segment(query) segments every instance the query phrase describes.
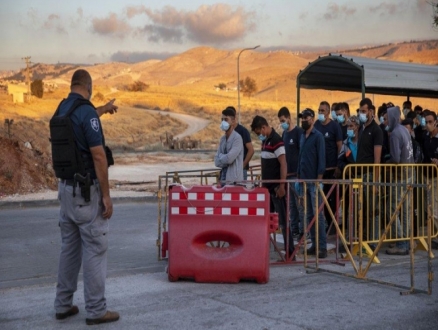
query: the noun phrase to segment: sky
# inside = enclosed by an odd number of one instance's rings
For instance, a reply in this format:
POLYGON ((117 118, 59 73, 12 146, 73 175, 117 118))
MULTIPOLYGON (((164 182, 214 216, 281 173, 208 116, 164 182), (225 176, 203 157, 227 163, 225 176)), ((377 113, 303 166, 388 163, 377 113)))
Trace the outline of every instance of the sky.
POLYGON ((254 0, 220 1, 200 0, 148 1, 126 0, 86 0, 65 1, 61 0, 0 0, 0 39, 2 47, 0 54, 0 71, 25 67, 23 57, 30 56, 33 63, 74 63, 89 64, 116 61, 136 62, 151 59, 164 59, 195 47, 208 46, 220 49, 238 49, 260 45, 259 51, 268 51, 278 49, 300 50, 306 47, 344 47, 362 45, 370 45, 413 40, 438 39, 438 30, 432 26, 432 8, 428 0, 272 0, 266 1, 254 0))

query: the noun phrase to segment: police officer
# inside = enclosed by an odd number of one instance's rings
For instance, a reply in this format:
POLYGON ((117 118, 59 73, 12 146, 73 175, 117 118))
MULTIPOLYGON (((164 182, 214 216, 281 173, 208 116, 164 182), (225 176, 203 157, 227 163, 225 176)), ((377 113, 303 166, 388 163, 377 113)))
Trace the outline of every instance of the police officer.
MULTIPOLYGON (((99 117, 105 113, 115 114, 117 109, 112 100, 105 105, 96 109, 90 104, 80 105, 70 116, 74 131, 75 141, 84 162, 85 169, 91 180, 89 202, 81 194, 81 188, 73 178, 65 178, 60 180, 58 186, 58 194, 61 206, 59 220, 62 242, 59 264, 57 286, 55 302, 56 319, 61 320, 79 313, 78 307, 73 304, 73 295, 77 288, 78 274, 82 263, 83 269, 83 275, 86 316, 86 324, 90 325, 108 322, 113 322, 119 320, 119 314, 107 310, 105 294, 105 282, 107 270, 108 222, 113 212, 113 207, 109 192, 108 171, 108 162, 104 146, 104 138, 99 117)), ((92 94, 92 80, 90 74, 85 70, 80 69, 74 72, 71 82, 71 92, 66 99, 62 101, 59 107, 59 116, 65 115, 77 99, 90 99, 92 94)))

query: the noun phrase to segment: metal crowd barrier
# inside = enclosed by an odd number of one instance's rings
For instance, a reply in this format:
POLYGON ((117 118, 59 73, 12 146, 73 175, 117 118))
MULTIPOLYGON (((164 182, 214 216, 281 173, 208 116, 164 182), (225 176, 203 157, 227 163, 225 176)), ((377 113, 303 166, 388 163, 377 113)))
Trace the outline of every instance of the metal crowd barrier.
MULTIPOLYGON (((285 180, 288 186, 298 181, 303 185, 304 195, 301 201, 304 206, 304 229, 307 234, 314 225, 317 237, 320 230, 318 223, 318 215, 325 205, 332 219, 331 224, 336 229, 336 261, 321 260, 322 263, 341 263, 350 261, 354 270, 355 275, 319 268, 320 261, 317 257, 309 261, 306 252, 306 234, 298 242, 292 255, 281 253, 282 248, 277 244, 274 233, 271 238, 272 245, 280 257, 280 261, 271 262, 271 264, 285 264, 304 263, 304 267, 318 271, 324 271, 409 289, 408 293, 416 291, 414 287, 414 253, 419 250, 428 251, 428 293, 431 294, 433 275, 430 261, 434 257, 431 251, 431 239, 438 236, 438 194, 437 189, 438 167, 434 165, 401 165, 379 164, 377 165, 348 165, 345 169, 341 180, 285 180), (366 275, 373 262, 380 263, 377 255, 383 243, 393 243, 409 241, 409 249, 411 269, 411 287, 370 279, 366 275), (316 186, 316 193, 315 197, 318 210, 310 223, 306 224, 307 207, 307 190, 310 185, 316 186), (336 210, 331 210, 328 201, 329 196, 336 198, 336 210), (304 262, 294 260, 299 255, 301 246, 304 246, 304 262), (319 183, 332 186, 326 196, 320 187, 319 183), (337 253, 340 245, 345 247, 345 255, 337 253), (369 261, 364 265, 364 257, 369 261), (315 267, 308 265, 314 262, 315 267)), ((158 208, 158 235, 157 244, 159 261, 164 257, 160 252, 162 231, 167 231, 168 186, 173 183, 193 185, 193 179, 200 180, 200 184, 218 184, 219 178, 218 169, 169 172, 159 177, 158 208), (164 217, 161 208, 164 201, 164 217)), ((249 170, 247 183, 259 185, 265 182, 260 180, 260 166, 254 166, 249 170)), ((287 217, 286 226, 288 231, 290 226, 289 219, 289 205, 287 205, 287 217)), ((286 189, 287 199, 291 198, 289 189, 286 189)), ((316 256, 319 249, 317 238, 316 240, 316 256)), ((288 250, 288 238, 283 249, 288 250)))

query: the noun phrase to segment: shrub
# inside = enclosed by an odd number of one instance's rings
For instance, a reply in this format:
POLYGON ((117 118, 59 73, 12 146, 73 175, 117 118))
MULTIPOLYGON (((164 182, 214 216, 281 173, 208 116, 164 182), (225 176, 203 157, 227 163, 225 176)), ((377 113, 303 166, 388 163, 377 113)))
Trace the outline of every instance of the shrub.
POLYGON ((146 91, 149 87, 149 85, 141 81, 137 81, 139 80, 135 81, 135 82, 128 86, 127 90, 133 92, 141 92, 146 91))
POLYGON ((105 97, 104 96, 101 92, 99 92, 95 94, 93 98, 94 99, 100 102, 104 101, 105 97))

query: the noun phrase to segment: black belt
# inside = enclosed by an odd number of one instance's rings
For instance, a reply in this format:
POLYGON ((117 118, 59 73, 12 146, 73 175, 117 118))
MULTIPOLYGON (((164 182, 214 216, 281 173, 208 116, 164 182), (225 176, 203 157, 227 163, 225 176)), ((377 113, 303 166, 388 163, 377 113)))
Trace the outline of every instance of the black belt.
MULTIPOLYGON (((60 182, 66 185, 73 186, 75 186, 74 181, 73 179, 60 179, 60 182)), ((90 184, 91 185, 93 185, 98 182, 94 179, 93 179, 90 184)), ((78 180, 76 183, 77 184, 79 184, 78 180)))

